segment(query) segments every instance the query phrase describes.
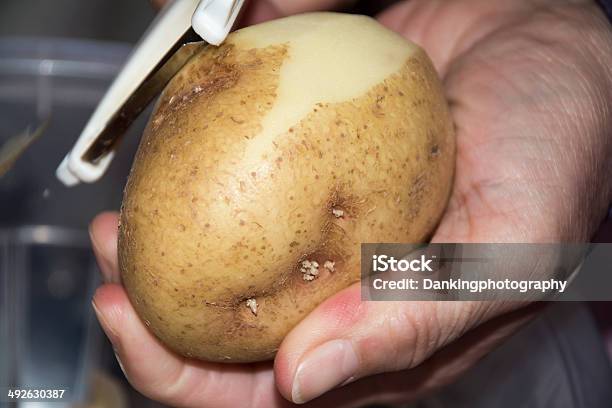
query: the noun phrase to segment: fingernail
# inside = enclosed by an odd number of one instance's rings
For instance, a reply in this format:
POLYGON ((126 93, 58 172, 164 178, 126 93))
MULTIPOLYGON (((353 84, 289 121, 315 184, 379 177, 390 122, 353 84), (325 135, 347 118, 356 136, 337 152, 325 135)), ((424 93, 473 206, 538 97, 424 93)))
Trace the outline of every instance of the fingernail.
POLYGON ((307 354, 297 368, 292 387, 292 401, 299 404, 307 402, 346 382, 356 375, 358 368, 358 359, 351 342, 344 340, 332 340, 316 348, 307 354))
POLYGON ((90 227, 89 232, 90 238, 98 264, 102 277, 103 281, 106 283, 118 283, 116 277, 115 279, 114 267, 112 263, 101 255, 102 253, 101 249, 96 241, 90 227))
POLYGON ((92 307, 101 326, 103 330, 115 348, 116 345, 116 338, 115 334, 108 323, 104 316, 100 311, 97 306, 94 299, 92 302, 92 307))
POLYGON ((124 375, 125 376, 127 377, 127 375, 123 364, 116 349, 113 349, 115 356, 115 357, 120 368, 124 375))

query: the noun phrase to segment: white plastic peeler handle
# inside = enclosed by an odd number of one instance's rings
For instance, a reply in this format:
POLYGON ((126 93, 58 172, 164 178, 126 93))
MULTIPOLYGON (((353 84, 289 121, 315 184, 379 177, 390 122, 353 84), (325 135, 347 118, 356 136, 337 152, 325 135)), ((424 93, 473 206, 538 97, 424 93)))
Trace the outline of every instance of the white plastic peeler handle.
POLYGON ((104 174, 115 154, 112 150, 95 163, 85 161, 83 157, 109 123, 112 117, 136 90, 141 83, 153 70, 167 51, 171 49, 190 27, 208 43, 218 45, 225 40, 245 0, 173 0, 160 14, 145 34, 103 98, 85 127, 73 149, 68 153, 56 171, 56 176, 67 186, 73 186, 83 182, 91 183, 96 181, 104 174))
POLYGON ((195 32, 209 43, 215 45, 219 45, 224 41, 235 22, 245 0, 201 0, 192 18, 192 26, 195 32))

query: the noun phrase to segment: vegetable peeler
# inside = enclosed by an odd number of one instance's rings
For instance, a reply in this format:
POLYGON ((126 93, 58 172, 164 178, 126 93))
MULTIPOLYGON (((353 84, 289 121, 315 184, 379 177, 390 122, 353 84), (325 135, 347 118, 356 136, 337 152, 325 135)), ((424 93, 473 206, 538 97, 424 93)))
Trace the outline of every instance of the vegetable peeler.
POLYGON ((66 156, 56 170, 56 176, 67 186, 74 186, 82 182, 91 183, 97 181, 104 173, 112 161, 117 146, 131 124, 158 95, 181 68, 200 50, 207 44, 220 45, 228 35, 243 5, 244 0, 173 0, 163 9, 144 35, 93 113, 73 148, 66 156))

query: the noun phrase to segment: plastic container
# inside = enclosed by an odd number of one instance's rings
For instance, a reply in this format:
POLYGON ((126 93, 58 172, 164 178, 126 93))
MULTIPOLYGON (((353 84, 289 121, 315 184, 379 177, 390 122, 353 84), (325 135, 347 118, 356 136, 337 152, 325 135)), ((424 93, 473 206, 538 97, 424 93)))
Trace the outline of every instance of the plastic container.
POLYGON ((0 144, 10 137, 50 117, 50 124, 47 130, 0 181, 0 390, 10 387, 33 388, 65 388, 69 397, 61 403, 40 403, 36 405, 58 407, 84 403, 100 351, 102 336, 93 316, 90 301, 98 276, 87 232, 88 222, 100 211, 119 208, 123 188, 145 119, 145 114, 132 128, 107 174, 99 183, 67 189, 55 177, 55 169, 73 144, 91 113, 130 51, 129 45, 73 40, 2 38, 0 42, 0 144))

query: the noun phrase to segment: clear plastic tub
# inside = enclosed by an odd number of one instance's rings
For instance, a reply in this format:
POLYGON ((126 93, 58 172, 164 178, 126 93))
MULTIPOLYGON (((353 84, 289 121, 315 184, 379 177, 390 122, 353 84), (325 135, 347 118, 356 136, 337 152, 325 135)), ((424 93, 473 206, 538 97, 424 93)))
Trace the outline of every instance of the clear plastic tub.
MULTIPOLYGON (((67 388, 71 396, 63 402, 68 406, 84 403, 102 339, 92 314, 90 302, 97 278, 96 268, 87 233, 87 226, 92 217, 100 211, 119 208, 123 188, 145 119, 144 115, 132 128, 107 174, 100 182, 68 189, 55 179, 54 170, 75 141, 92 111, 129 53, 130 46, 79 40, 4 38, 0 40, 0 144, 30 125, 35 126, 49 116, 51 121, 47 130, 0 181, 0 390, 9 387, 36 388, 67 388)), ((51 402, 53 407, 62 406, 51 402)))

